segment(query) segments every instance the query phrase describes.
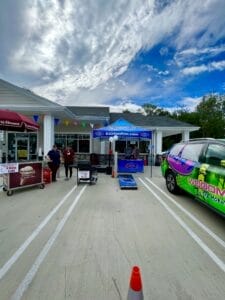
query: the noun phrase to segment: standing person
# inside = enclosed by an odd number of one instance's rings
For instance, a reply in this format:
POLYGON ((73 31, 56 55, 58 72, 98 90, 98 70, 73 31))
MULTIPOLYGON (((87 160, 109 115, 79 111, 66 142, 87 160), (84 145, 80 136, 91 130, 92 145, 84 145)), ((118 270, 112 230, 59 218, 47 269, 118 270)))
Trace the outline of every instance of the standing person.
POLYGON ((52 149, 49 151, 47 155, 50 161, 48 163, 50 170, 51 168, 52 174, 52 181, 55 182, 56 180, 56 174, 58 169, 60 165, 60 154, 59 150, 58 150, 56 145, 53 145, 52 149))
POLYGON ((134 150, 133 148, 132 155, 133 159, 138 159, 139 157, 139 150, 137 146, 138 145, 134 145, 134 150))
POLYGON ((129 146, 125 148, 125 159, 131 159, 132 153, 132 149, 130 145, 127 145, 129 146))
POLYGON ((67 147, 63 152, 64 165, 65 169, 65 176, 66 176, 65 180, 69 180, 68 175, 68 171, 71 179, 72 175, 72 165, 74 161, 75 154, 72 148, 71 147, 67 147))

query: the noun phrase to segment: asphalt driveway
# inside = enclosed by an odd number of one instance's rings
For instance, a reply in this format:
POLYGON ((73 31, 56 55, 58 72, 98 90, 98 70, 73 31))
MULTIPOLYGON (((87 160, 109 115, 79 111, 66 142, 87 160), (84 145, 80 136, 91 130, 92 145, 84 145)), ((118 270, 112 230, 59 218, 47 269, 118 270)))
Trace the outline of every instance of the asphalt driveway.
POLYGON ((81 300, 94 299, 103 300, 126 299, 129 286, 129 280, 132 266, 136 265, 140 267, 143 284, 144 299, 224 299, 225 291, 225 220, 218 216, 187 196, 173 196, 166 191, 164 180, 161 176, 159 167, 154 167, 152 177, 147 167, 144 174, 134 174, 139 190, 120 190, 117 179, 105 174, 99 174, 97 184, 90 186, 86 184, 76 185, 75 175, 70 181, 64 181, 63 171, 57 182, 48 185, 42 190, 36 187, 17 191, 9 198, 4 192, 0 192, 0 299, 76 299, 81 300))

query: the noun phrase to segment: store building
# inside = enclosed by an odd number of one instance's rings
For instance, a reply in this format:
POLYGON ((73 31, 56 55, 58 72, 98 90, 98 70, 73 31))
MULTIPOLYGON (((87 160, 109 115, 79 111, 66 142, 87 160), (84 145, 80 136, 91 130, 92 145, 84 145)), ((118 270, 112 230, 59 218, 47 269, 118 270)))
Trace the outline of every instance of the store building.
MULTIPOLYGON (((38 134, 20 133, 0 132, 0 162, 2 162, 5 154, 9 159, 19 159, 16 156, 18 144, 28 148, 28 154, 27 159, 34 159, 46 154, 55 142, 61 149, 67 145, 72 145, 76 153, 82 157, 91 153, 108 154, 109 142, 92 139, 92 132, 93 128, 99 128, 111 123, 122 117, 135 125, 143 127, 152 131, 152 139, 151 144, 153 156, 162 152, 162 141, 163 137, 170 136, 178 133, 182 134, 182 139, 188 140, 190 132, 198 130, 198 127, 166 117, 160 116, 145 116, 139 113, 111 113, 109 107, 93 107, 71 106, 62 106, 45 98, 41 97, 26 89, 19 87, 0 79, 0 109, 8 109, 19 112, 28 116, 37 122, 40 127, 38 134)), ((139 142, 140 151, 143 155, 148 153, 148 147, 147 142, 139 142)), ((125 146, 127 141, 117 141, 118 152, 125 146)))

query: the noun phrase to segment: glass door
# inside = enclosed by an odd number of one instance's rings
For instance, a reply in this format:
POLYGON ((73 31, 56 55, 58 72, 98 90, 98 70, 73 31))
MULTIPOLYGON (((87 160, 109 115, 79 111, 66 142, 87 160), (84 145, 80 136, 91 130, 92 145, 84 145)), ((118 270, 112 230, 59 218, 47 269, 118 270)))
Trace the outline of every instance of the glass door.
POLYGON ((16 139, 16 160, 19 161, 23 160, 21 161, 29 160, 29 142, 28 138, 22 137, 16 139))

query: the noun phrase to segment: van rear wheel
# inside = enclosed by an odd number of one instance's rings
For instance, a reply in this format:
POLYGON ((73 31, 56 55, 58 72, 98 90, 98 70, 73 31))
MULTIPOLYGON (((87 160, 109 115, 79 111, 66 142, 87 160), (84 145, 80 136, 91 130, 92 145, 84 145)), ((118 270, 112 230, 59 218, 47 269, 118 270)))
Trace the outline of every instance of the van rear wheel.
POLYGON ((176 181, 176 175, 172 172, 168 172, 166 175, 166 185, 169 192, 175 194, 179 193, 179 188, 176 181))

